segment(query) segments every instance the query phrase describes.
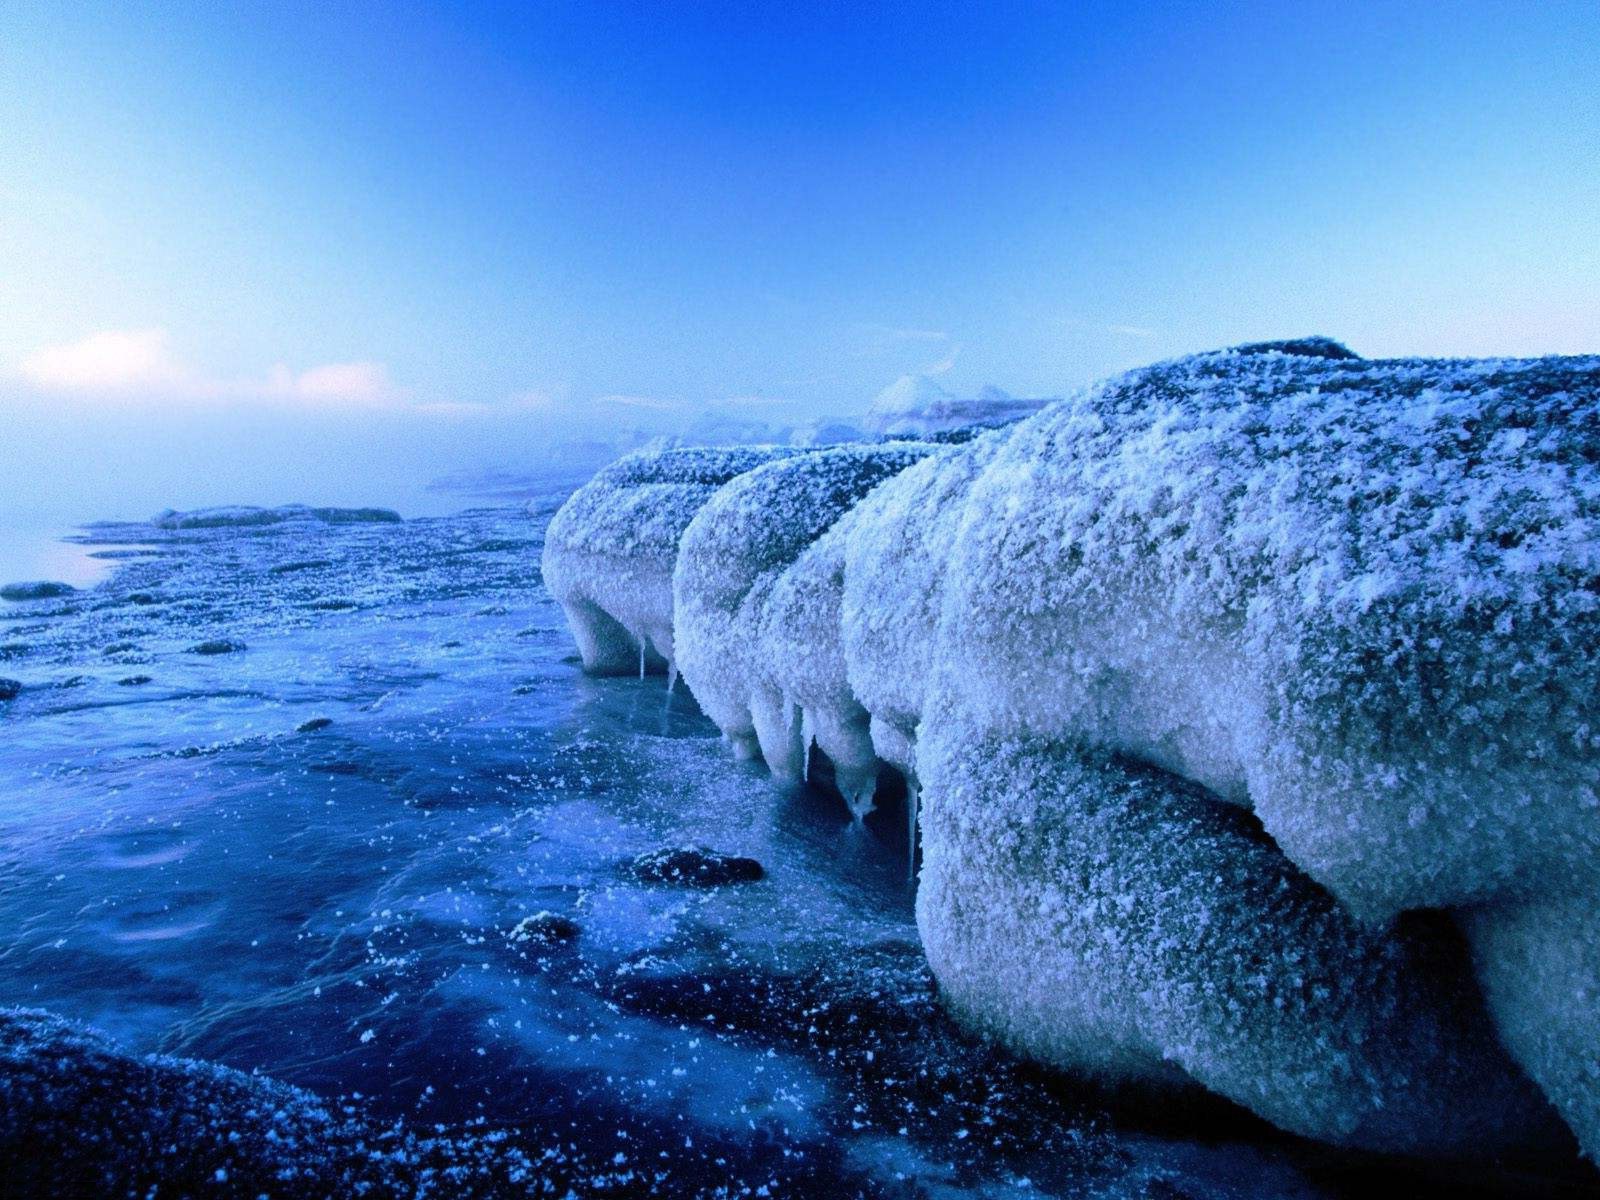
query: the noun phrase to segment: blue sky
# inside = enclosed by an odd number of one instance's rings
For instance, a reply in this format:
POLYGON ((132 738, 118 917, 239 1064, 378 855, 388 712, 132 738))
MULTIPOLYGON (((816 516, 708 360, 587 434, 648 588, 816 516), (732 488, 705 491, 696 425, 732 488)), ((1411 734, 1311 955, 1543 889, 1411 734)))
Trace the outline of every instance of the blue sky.
POLYGON ((406 4, 44 4, 13 0, 0 16, 0 402, 69 425, 137 401, 147 414, 215 414, 267 403, 312 421, 335 407, 463 422, 492 409, 497 436, 598 418, 726 404, 848 414, 903 372, 934 372, 956 392, 988 384, 1048 395, 1142 361, 1249 339, 1323 331, 1370 355, 1583 352, 1600 346, 1600 4, 1588 3, 1027 5, 406 4))

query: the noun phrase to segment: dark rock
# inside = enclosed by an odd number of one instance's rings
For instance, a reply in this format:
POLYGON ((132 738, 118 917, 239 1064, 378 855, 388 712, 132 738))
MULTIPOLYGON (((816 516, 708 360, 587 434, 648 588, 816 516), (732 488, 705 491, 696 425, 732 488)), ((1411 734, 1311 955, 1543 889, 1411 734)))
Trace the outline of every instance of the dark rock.
POLYGON ((73 593, 77 590, 66 583, 47 581, 34 581, 8 584, 0 588, 0 599, 11 601, 21 601, 61 597, 73 593))
POLYGON ((130 642, 120 642, 103 647, 102 654, 108 656, 133 652, 138 650, 137 644, 130 642))
POLYGON ((127 595, 127 602, 134 605, 145 606, 161 603, 161 598, 151 593, 143 592, 136 592, 127 595))
POLYGON ((679 884, 690 886, 709 887, 758 881, 764 877, 764 870, 760 863, 752 858, 729 855, 702 847, 665 848, 640 854, 630 865, 631 874, 643 882, 679 884))
POLYGON ((241 642, 225 639, 217 639, 202 642, 189 648, 189 652, 198 655, 210 656, 234 653, 243 651, 247 647, 241 642))
POLYGON ((309 570, 325 568, 333 565, 330 559, 296 561, 280 564, 269 568, 268 574, 280 575, 309 570))
POLYGON ((5 678, 0 678, 0 702, 8 701, 13 699, 22 691, 22 684, 16 680, 5 678))
POLYGON ((123 686, 127 687, 136 686, 141 686, 152 681, 152 677, 148 675, 139 674, 126 677, 117 681, 118 686, 123 686))
POLYGON ((316 732, 331 726, 332 720, 325 717, 317 717, 308 720, 297 726, 296 732, 304 734, 316 732))
POLYGON ((516 696, 524 696, 536 693, 538 689, 535 685, 529 684, 523 684, 517 686, 512 689, 512 694, 516 696))
POLYGON ((577 922, 568 917, 547 911, 541 911, 521 919, 507 934, 507 940, 514 945, 552 945, 570 942, 579 936, 581 929, 577 922))
POLYGON ((322 611, 344 611, 358 607, 354 602, 340 599, 329 599, 309 603, 305 607, 311 610, 322 611))
POLYGON ((401 516, 396 511, 380 508, 349 508, 322 507, 310 509, 313 516, 327 523, 336 524, 369 523, 401 523, 401 516))
POLYGON ((12 643, 0 644, 0 661, 13 660, 27 656, 31 651, 32 647, 26 643, 12 643))

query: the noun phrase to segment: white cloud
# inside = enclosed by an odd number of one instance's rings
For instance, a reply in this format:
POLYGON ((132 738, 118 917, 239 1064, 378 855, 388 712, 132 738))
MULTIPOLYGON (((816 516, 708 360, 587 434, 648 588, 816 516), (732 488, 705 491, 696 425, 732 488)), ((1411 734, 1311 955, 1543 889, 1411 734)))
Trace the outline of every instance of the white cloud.
POLYGON ((24 358, 20 365, 21 374, 32 384, 45 390, 102 392, 167 387, 181 380, 183 373, 172 358, 166 331, 158 329, 126 331, 103 331, 69 344, 42 347, 24 358))
POLYGON ((190 366, 175 355, 166 329, 143 329, 100 331, 74 342, 42 347, 25 356, 17 366, 20 377, 38 391, 96 397, 220 402, 271 401, 326 405, 380 406, 397 403, 406 397, 392 382, 384 365, 373 360, 321 364, 298 372, 280 363, 261 377, 209 375, 190 366))

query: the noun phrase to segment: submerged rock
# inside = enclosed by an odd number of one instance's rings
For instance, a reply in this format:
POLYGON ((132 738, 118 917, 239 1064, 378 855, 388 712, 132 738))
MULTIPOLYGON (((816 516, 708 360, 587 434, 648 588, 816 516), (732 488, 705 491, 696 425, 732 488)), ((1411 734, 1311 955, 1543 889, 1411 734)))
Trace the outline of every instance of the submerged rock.
POLYGON ((188 653, 204 656, 213 656, 241 652, 247 648, 244 643, 228 639, 215 639, 201 642, 189 648, 188 653))
POLYGON ((22 689, 22 682, 12 679, 0 677, 0 702, 9 701, 19 695, 22 689))
POLYGON ((317 717, 308 720, 297 726, 296 732, 303 734, 313 733, 327 728, 333 724, 331 718, 317 717))
POLYGON ((629 864, 629 871, 642 882, 675 884, 699 887, 711 887, 759 881, 766 874, 760 863, 752 858, 730 855, 702 847, 691 846, 680 848, 665 848, 640 854, 629 864))
POLYGON ((32 581, 7 584, 0 587, 0 599, 11 601, 24 601, 42 599, 57 598, 75 593, 76 589, 69 584, 53 581, 32 581))
POLYGON ((118 686, 130 687, 135 686, 141 686, 152 681, 152 677, 144 674, 138 674, 119 679, 117 682, 118 686))

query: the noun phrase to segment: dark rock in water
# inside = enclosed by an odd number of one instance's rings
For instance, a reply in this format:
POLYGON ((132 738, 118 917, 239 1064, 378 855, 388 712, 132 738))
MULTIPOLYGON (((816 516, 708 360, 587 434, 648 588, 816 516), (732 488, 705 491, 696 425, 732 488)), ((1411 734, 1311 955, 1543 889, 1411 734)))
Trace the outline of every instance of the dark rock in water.
POLYGON ((133 592, 126 597, 127 602, 134 605, 147 606, 161 603, 161 598, 151 593, 143 592, 133 592))
POLYGON ((26 643, 12 643, 0 644, 0 661, 13 660, 27 656, 33 648, 26 643))
POLYGON ((631 873, 640 881, 706 887, 758 881, 764 877, 764 870, 760 863, 752 858, 729 855, 701 847, 665 848, 638 855, 630 865, 631 873))
POLYGON ((547 911, 541 911, 521 919, 507 934, 507 940, 515 945, 553 945, 569 942, 577 938, 581 931, 580 926, 571 918, 547 911))
POLYGON ((327 568, 334 565, 331 560, 318 559, 316 560, 302 560, 279 564, 269 568, 268 573, 274 575, 288 574, 308 570, 327 568))
POLYGON ((402 521, 398 513, 387 509, 366 507, 362 508, 335 508, 324 507, 311 509, 311 513, 320 520, 331 524, 376 523, 394 524, 402 521))
POLYGON ((304 607, 316 611, 343 611, 357 608, 356 602, 340 599, 329 599, 309 603, 304 607))
POLYGON ((1314 336, 1304 338, 1252 343, 1233 347, 1233 352, 1240 354, 1263 354, 1276 353, 1333 360, 1360 360, 1360 356, 1338 342, 1326 337, 1314 336))
POLYGON ((0 599, 11 601, 22 601, 60 597, 74 593, 76 589, 65 583, 49 581, 34 581, 13 583, 0 587, 0 599))
POLYGON ((0 702, 12 700, 21 692, 22 688, 20 681, 6 678, 0 678, 0 702))
POLYGON ((536 1191, 541 1176, 526 1153, 492 1130, 414 1132, 399 1122, 380 1122, 348 1102, 331 1103, 298 1088, 201 1061, 124 1053, 100 1034, 38 1010, 0 1009, 0 1176, 5 1196, 25 1200, 73 1196, 269 1196, 297 1200, 341 1195, 389 1199, 422 1195, 512 1196, 536 1191))
POLYGON ((362 766, 358 763, 346 760, 334 760, 310 764, 308 770, 324 774, 346 776, 354 776, 362 773, 362 766))
POLYGON ((535 694, 539 691, 538 685, 528 684, 523 684, 517 686, 512 689, 512 694, 516 696, 523 696, 535 694))
POLYGON ((57 682, 54 686, 59 689, 71 689, 83 686, 90 682, 90 677, 83 675, 73 675, 57 682))
POLYGON ((128 642, 119 642, 104 647, 102 651, 103 655, 109 656, 134 652, 139 648, 136 643, 128 642))
POLYGON ((246 649, 245 643, 226 639, 217 639, 204 641, 189 648, 190 653, 206 656, 220 655, 240 652, 246 649))
POLYGON ((332 719, 324 717, 317 717, 308 720, 297 726, 296 732, 303 734, 317 732, 332 725, 332 719))
POLYGON ((122 686, 127 687, 144 685, 152 681, 152 677, 148 675, 139 674, 123 678, 117 681, 118 686, 122 686))

